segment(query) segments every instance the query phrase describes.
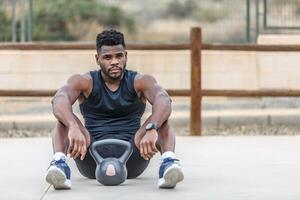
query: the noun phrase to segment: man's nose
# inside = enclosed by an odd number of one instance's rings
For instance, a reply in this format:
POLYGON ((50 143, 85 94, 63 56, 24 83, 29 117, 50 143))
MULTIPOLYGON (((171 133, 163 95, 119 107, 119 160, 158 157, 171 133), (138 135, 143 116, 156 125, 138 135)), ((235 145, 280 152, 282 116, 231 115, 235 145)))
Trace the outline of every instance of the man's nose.
POLYGON ((115 56, 114 58, 113 56, 111 64, 114 65, 119 64, 119 58, 118 60, 115 56))

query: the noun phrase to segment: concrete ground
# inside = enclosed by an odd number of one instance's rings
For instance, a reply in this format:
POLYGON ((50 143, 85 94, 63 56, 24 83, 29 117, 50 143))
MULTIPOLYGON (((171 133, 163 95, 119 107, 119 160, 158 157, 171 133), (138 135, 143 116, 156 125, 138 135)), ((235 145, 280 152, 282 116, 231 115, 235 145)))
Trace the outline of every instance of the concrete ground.
POLYGON ((262 200, 270 199, 287 200, 300 200, 300 136, 296 136, 222 137, 177 137, 177 154, 183 166, 185 173, 185 180, 179 184, 174 190, 161 190, 157 188, 159 160, 159 155, 155 156, 147 170, 137 179, 126 181, 123 185, 110 187, 100 185, 94 180, 89 180, 82 177, 77 170, 73 161, 69 161, 72 169, 72 178, 73 190, 56 191, 45 182, 44 178, 46 170, 51 159, 51 138, 0 139, 0 146, 1 168, 0 173, 0 199, 6 200, 63 199, 131 199, 185 199, 210 199, 224 199, 228 200, 241 199, 245 200, 249 199, 262 200))

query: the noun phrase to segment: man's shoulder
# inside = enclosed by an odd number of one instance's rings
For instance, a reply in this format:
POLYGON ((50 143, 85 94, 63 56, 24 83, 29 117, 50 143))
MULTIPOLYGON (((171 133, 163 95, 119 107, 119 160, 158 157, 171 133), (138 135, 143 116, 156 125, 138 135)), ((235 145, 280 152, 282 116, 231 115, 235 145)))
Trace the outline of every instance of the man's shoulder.
POLYGON ((145 82, 143 81, 155 80, 155 77, 154 76, 149 74, 146 74, 138 73, 138 71, 135 77, 135 80, 138 81, 145 82))
POLYGON ((100 70, 93 70, 89 71, 81 75, 91 78, 93 78, 95 76, 99 75, 100 74, 100 70))
POLYGON ((137 79, 138 80, 144 75, 140 73, 139 72, 134 70, 130 70, 126 69, 125 71, 125 75, 127 78, 128 79, 134 80, 134 83, 137 79))
POLYGON ((87 72, 83 74, 75 74, 70 77, 70 79, 77 79, 77 81, 82 82, 88 82, 92 81, 92 74, 89 72, 87 72))
POLYGON ((138 73, 135 77, 134 83, 135 89, 138 93, 138 91, 142 91, 146 88, 152 87, 153 85, 157 84, 157 82, 153 75, 148 74, 144 74, 138 73))
POLYGON ((138 75, 138 72, 134 70, 131 70, 127 69, 126 68, 125 73, 129 75, 134 75, 134 77, 137 73, 138 75))
POLYGON ((93 83, 92 77, 90 73, 87 73, 83 74, 73 74, 68 80, 66 84, 78 89, 79 90, 89 90, 93 83))

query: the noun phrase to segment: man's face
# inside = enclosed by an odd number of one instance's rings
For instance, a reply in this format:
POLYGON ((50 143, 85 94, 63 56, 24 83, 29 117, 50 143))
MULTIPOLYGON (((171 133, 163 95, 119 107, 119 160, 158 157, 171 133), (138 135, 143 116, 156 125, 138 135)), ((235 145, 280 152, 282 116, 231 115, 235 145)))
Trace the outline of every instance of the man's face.
POLYGON ((95 56, 98 64, 101 68, 102 72, 111 79, 113 80, 117 80, 121 79, 126 66, 127 58, 127 53, 122 45, 108 46, 105 45, 100 48, 95 56))

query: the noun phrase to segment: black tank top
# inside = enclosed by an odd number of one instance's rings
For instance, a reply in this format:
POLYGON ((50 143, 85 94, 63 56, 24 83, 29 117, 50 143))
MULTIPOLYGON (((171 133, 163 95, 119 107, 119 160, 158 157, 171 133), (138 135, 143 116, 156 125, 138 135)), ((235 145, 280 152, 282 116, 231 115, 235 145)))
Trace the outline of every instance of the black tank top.
POLYGON ((125 140, 130 140, 141 126, 141 118, 145 110, 145 104, 139 100, 134 88, 134 80, 137 72, 125 70, 124 75, 117 90, 113 92, 106 86, 101 74, 101 70, 90 71, 93 82, 93 88, 91 93, 87 99, 82 103, 80 105, 80 110, 83 116, 85 122, 85 126, 94 140, 113 138, 125 140))

